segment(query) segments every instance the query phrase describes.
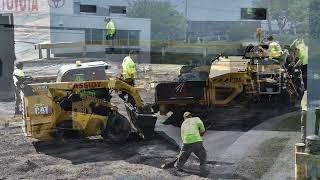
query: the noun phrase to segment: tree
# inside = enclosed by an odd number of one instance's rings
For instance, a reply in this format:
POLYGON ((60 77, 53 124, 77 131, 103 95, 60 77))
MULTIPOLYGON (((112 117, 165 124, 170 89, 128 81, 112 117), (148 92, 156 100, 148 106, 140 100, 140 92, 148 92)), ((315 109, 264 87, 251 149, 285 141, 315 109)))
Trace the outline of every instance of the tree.
MULTIPOLYGON (((295 35, 297 33, 297 29, 300 25, 306 28, 308 25, 308 21, 307 23, 308 16, 309 0, 254 0, 254 4, 258 7, 268 8, 268 21, 269 29, 270 33, 272 31, 271 26, 273 20, 275 20, 279 29, 279 34, 283 33, 285 28, 289 26, 292 30, 295 35)), ((300 28, 303 29, 305 28, 300 28)))
MULTIPOLYGON (((317 0, 311 0, 310 5, 309 21, 310 33, 311 39, 315 41, 319 41, 320 37, 320 17, 319 13, 320 7, 320 2, 317 0)), ((318 47, 319 42, 317 42, 315 47, 318 47)))
POLYGON ((186 19, 176 10, 174 8, 168 1, 146 0, 131 0, 129 3, 128 12, 128 16, 132 17, 143 18, 151 18, 151 38, 154 40, 182 39, 184 37, 186 25, 186 19))
POLYGON ((308 28, 309 9, 309 1, 307 0, 302 0, 304 1, 298 0, 289 0, 288 15, 288 21, 289 19, 291 29, 292 29, 294 34, 297 34, 297 30, 300 26, 300 30, 305 30, 305 32, 308 28))

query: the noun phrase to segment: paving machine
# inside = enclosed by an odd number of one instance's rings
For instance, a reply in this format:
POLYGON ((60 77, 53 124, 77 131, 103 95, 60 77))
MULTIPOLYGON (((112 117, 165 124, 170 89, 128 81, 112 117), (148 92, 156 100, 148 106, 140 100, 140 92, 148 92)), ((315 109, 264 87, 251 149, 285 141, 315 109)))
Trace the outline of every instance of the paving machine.
POLYGON ((56 82, 46 83, 26 83, 23 89, 24 99, 24 131, 27 136, 43 140, 54 138, 63 138, 69 136, 78 136, 82 137, 99 135, 114 142, 125 142, 129 136, 132 131, 139 133, 144 138, 148 138, 152 137, 156 120, 157 118, 153 113, 150 106, 144 105, 136 89, 116 77, 107 77, 105 70, 109 65, 104 62, 95 62, 79 64, 75 64, 67 65, 61 67, 58 72, 56 82), (128 94, 124 97, 124 102, 129 119, 120 113, 117 106, 111 103, 112 95, 114 91, 128 94))
MULTIPOLYGON (((182 115, 185 111, 189 111, 205 120, 208 112, 213 110, 218 107, 229 107, 235 105, 244 104, 267 103, 272 104, 276 103, 285 104, 285 106, 293 106, 303 93, 303 88, 301 74, 301 70, 293 70, 288 71, 288 66, 291 64, 288 52, 284 53, 284 61, 280 64, 275 63, 268 59, 258 47, 253 45, 246 46, 244 56, 231 56, 229 57, 220 55, 214 58, 208 64, 195 64, 181 67, 179 78, 176 82, 161 82, 156 86, 155 99, 155 109, 159 110, 161 114, 166 115, 170 110, 173 114, 167 119, 166 124, 173 124, 179 126, 182 122, 182 115)), ((204 122, 208 126, 212 123, 204 122)), ((267 45, 262 48, 268 49, 267 45)))

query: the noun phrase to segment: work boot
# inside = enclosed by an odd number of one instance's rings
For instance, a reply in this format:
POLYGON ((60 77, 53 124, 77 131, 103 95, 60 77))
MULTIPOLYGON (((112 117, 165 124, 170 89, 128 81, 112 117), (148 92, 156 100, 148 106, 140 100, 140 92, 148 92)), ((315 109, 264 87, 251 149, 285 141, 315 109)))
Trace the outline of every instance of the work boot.
POLYGON ((184 172, 183 171, 182 167, 178 166, 176 159, 174 163, 174 169, 175 167, 176 171, 180 172, 184 172))
POLYGON ((177 158, 173 160, 161 165, 162 170, 163 169, 175 167, 175 163, 177 160, 177 158))

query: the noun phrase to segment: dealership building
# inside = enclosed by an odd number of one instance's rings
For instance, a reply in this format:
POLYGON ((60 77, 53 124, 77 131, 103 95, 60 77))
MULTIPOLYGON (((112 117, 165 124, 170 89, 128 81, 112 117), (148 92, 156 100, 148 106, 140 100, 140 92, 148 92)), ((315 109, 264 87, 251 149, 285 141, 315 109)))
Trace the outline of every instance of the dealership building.
MULTIPOLYGON (((134 18, 128 17, 126 13, 127 11, 128 1, 124 0, 67 0, 50 6, 50 43, 85 43, 85 51, 87 55, 95 55, 108 53, 111 49, 114 54, 125 54, 130 50, 135 50, 139 51, 143 59, 150 59, 151 20, 143 18, 134 18), (117 32, 116 37, 111 44, 105 41, 106 28, 105 18, 110 18, 112 19, 116 26, 117 32)), ((74 55, 76 54, 83 53, 84 49, 83 47, 74 47, 70 46, 70 48, 60 48, 52 49, 51 55, 58 56, 74 55)))

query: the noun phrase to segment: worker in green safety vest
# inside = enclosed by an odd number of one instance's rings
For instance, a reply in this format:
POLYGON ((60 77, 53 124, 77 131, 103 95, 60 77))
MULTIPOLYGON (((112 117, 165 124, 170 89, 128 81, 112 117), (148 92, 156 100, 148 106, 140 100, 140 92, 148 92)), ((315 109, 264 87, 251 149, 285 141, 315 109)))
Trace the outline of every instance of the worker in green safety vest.
POLYGON ((106 40, 110 40, 114 39, 116 32, 116 28, 115 24, 111 18, 107 18, 105 19, 106 23, 106 40))
MULTIPOLYGON (((136 65, 134 61, 135 60, 137 56, 137 52, 132 50, 131 50, 128 55, 123 59, 122 66, 122 80, 123 80, 128 84, 131 86, 134 86, 135 84, 135 79, 137 71, 136 69, 136 65)), ((122 92, 119 96, 124 100, 125 100, 124 96, 128 93, 122 92)), ((133 98, 129 97, 128 96, 128 101, 129 101, 133 98)))
POLYGON ((123 80, 124 80, 129 84, 133 86, 134 84, 134 79, 136 76, 136 65, 134 61, 136 59, 137 55, 137 53, 136 52, 131 50, 129 53, 129 55, 124 58, 122 64, 122 76, 123 80))
POLYGON ((114 53, 114 43, 113 39, 115 39, 116 35, 116 28, 115 24, 111 18, 105 18, 106 26, 106 45, 107 45, 111 46, 109 47, 112 54, 114 53))
POLYGON ((307 111, 307 91, 304 91, 304 94, 301 101, 301 142, 304 143, 305 143, 306 139, 306 127, 307 111))
POLYGON ((176 161, 174 165, 175 167, 178 171, 182 170, 183 165, 185 164, 191 154, 192 153, 193 153, 199 158, 200 162, 200 172, 202 175, 206 175, 209 173, 207 168, 206 166, 206 162, 207 156, 206 151, 203 145, 203 139, 202 137, 205 132, 205 129, 203 123, 200 118, 196 117, 192 117, 192 114, 189 112, 185 112, 183 116, 184 117, 184 121, 181 126, 181 136, 183 143, 180 152, 176 161))
POLYGON ((269 58, 269 59, 278 64, 280 64, 282 61, 281 57, 283 53, 281 47, 279 43, 275 42, 273 36, 269 36, 268 38, 267 36, 268 46, 269 46, 267 50, 266 50, 260 46, 259 48, 264 52, 265 56, 268 56, 269 58))
POLYGON ((308 56, 308 47, 305 43, 303 39, 297 39, 299 40, 295 40, 292 44, 291 47, 295 47, 298 50, 297 55, 299 59, 295 66, 297 66, 301 65, 301 68, 303 80, 305 90, 307 90, 307 74, 308 56))
POLYGON ((25 75, 23 69, 23 64, 20 62, 19 61, 16 65, 16 68, 13 73, 13 80, 15 88, 15 116, 19 116, 21 115, 23 110, 22 103, 21 90, 21 86, 25 80, 25 75))

